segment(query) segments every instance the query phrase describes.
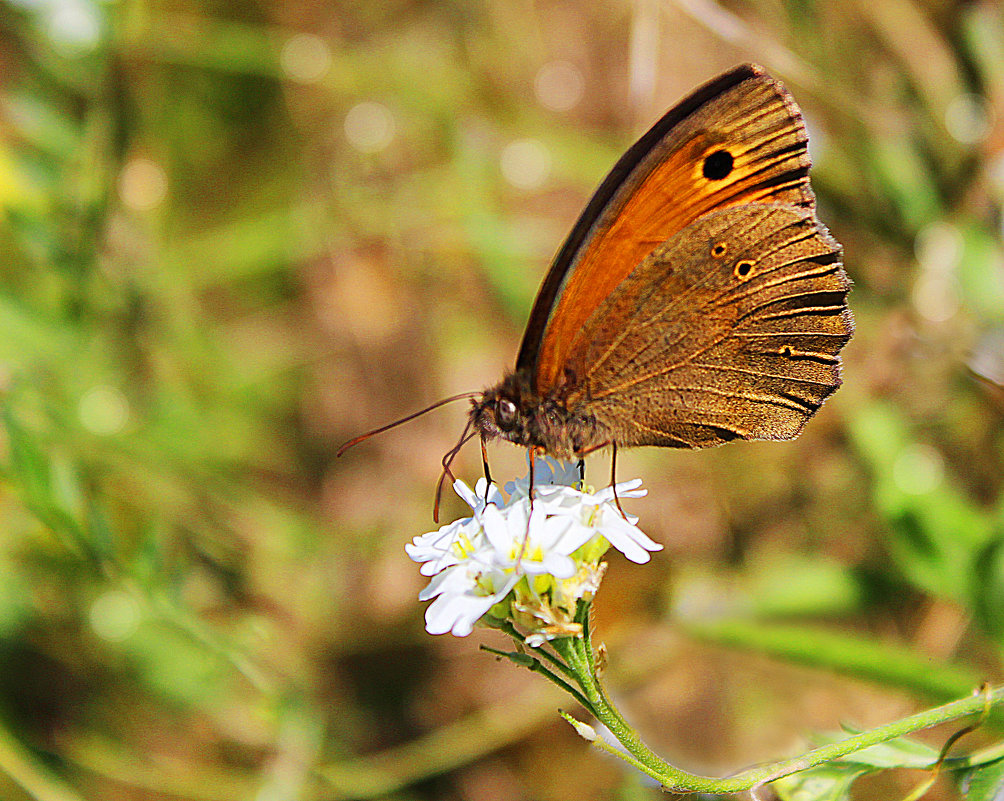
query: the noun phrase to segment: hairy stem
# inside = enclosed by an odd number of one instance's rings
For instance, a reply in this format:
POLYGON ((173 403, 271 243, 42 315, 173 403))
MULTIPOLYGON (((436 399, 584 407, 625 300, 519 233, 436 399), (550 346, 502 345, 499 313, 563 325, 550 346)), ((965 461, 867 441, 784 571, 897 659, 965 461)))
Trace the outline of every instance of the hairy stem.
POLYGON ((580 638, 566 638, 553 644, 576 676, 590 707, 598 720, 606 726, 631 757, 627 761, 660 782, 668 791, 683 792, 732 793, 749 789, 867 748, 874 745, 972 714, 985 713, 986 709, 1004 700, 1004 686, 996 688, 934 708, 812 750, 800 756, 753 768, 732 776, 721 779, 690 773, 669 764, 649 749, 609 700, 592 668, 592 656, 586 653, 586 642, 580 638))

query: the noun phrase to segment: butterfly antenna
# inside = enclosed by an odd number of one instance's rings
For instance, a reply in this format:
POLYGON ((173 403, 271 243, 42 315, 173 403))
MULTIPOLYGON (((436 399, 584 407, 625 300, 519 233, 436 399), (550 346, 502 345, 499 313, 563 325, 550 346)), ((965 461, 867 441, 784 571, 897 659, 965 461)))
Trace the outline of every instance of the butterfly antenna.
POLYGON ((467 392, 452 396, 434 403, 426 408, 390 423, 357 436, 340 446, 335 456, 339 457, 350 448, 371 437, 410 421, 446 404, 459 400, 476 398, 480 393, 474 392, 467 392))
POLYGON ((470 430, 473 425, 473 421, 469 419, 456 445, 443 456, 442 463, 443 470, 437 483, 433 513, 433 521, 438 524, 439 520, 439 508, 443 483, 448 474, 452 480, 454 478, 450 468, 452 462, 463 446, 472 438, 477 435, 477 431, 471 432, 470 430))

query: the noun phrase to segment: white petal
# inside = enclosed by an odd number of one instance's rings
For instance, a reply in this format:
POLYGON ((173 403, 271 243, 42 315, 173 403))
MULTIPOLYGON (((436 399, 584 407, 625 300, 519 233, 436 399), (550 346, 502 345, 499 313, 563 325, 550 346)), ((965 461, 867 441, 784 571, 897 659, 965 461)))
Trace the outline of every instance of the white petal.
POLYGON ((565 579, 570 578, 577 573, 577 566, 575 561, 569 556, 553 552, 545 555, 542 565, 544 569, 542 572, 552 575, 556 578, 565 579))
POLYGON ((596 531, 588 527, 581 525, 579 510, 575 509, 565 513, 552 515, 547 520, 547 525, 550 530, 555 541, 553 550, 559 553, 570 555, 595 536, 596 531))
POLYGON ((450 631, 456 636, 466 636, 470 634, 474 625, 495 603, 491 596, 482 597, 470 595, 441 595, 426 609, 426 630, 431 634, 442 634, 450 631))
POLYGON ((478 508, 483 509, 486 505, 504 506, 504 499, 498 488, 494 483, 488 484, 487 479, 483 477, 476 482, 475 492, 478 499, 478 508))
POLYGON ((437 597, 426 611, 426 630, 432 634, 439 634, 450 631, 456 636, 467 636, 472 630, 474 624, 494 605, 506 597, 518 580, 516 576, 507 577, 499 571, 489 575, 483 575, 483 578, 495 579, 495 592, 488 595, 480 594, 475 586, 465 592, 444 592, 437 597))
POLYGON ((414 561, 423 561, 423 559, 412 555, 413 554, 440 552, 449 548, 455 536, 473 518, 464 518, 444 526, 437 530, 413 538, 412 543, 404 545, 406 552, 414 561))
POLYGON ((505 563, 510 560, 513 547, 513 541, 511 519, 520 517, 520 511, 519 506, 509 507, 505 515, 496 508, 490 506, 485 509, 482 515, 482 520, 486 538, 494 552, 492 561, 505 563))
POLYGON ((593 494, 593 500, 597 503, 608 501, 613 501, 615 497, 620 498, 639 498, 647 495, 647 489, 640 489, 642 481, 639 477, 625 482, 618 483, 614 486, 608 486, 593 494))
MULTIPOLYGON (((616 514, 605 520, 599 531, 611 544, 615 548, 623 553, 625 557, 634 562, 641 564, 650 560, 649 551, 657 551, 662 549, 662 545, 653 541, 639 529, 616 514)), ((613 507, 609 507, 612 511, 617 512, 613 507)))
POLYGON ((449 560, 446 554, 440 554, 437 558, 426 559, 421 563, 419 573, 424 576, 434 576, 447 568, 457 564, 459 560, 449 560))
POLYGON ((480 523, 473 518, 464 518, 441 528, 437 531, 414 538, 413 542, 405 545, 405 551, 413 561, 423 563, 420 569, 421 574, 428 576, 471 557, 477 552, 479 542, 483 537, 480 523), (454 546, 462 539, 465 543, 462 551, 458 551, 454 546))
POLYGON ((476 510, 480 506, 478 494, 473 490, 462 480, 456 479, 453 484, 454 491, 467 505, 476 510))
POLYGON ((474 587, 474 580, 467 565, 455 565, 436 574, 425 588, 421 590, 418 597, 421 602, 427 600, 443 593, 456 593, 465 591, 474 587))
MULTIPOLYGON (((449 548, 429 547, 430 546, 420 547, 413 544, 406 544, 405 549, 406 553, 413 561, 423 563, 423 571, 428 563, 434 564, 451 558, 451 552, 449 548)), ((457 561, 456 557, 452 556, 453 562, 457 561)))

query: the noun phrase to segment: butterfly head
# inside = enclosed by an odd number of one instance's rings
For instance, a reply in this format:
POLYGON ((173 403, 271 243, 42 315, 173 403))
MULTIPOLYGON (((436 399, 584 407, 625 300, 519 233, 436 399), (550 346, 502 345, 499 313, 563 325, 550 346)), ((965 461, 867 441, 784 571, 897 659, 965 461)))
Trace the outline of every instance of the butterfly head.
POLYGON ((554 457, 564 459, 576 458, 610 442, 612 438, 608 430, 593 416, 569 408, 559 395, 540 395, 533 387, 526 375, 518 371, 508 375, 498 384, 486 390, 480 397, 472 401, 470 424, 485 441, 502 439, 526 448, 536 448, 554 457))
POLYGON ((535 411, 539 403, 527 380, 520 373, 511 373, 495 386, 488 389, 478 398, 472 400, 471 423, 484 440, 502 439, 527 447, 541 444, 534 441, 535 411))

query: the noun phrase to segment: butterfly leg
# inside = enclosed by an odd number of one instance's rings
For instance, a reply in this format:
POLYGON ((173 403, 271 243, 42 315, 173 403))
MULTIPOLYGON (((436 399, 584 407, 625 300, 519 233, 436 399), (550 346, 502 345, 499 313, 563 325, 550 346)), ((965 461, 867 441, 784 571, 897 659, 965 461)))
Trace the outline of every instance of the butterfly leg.
POLYGON ((627 519, 627 515, 621 506, 616 489, 616 464, 617 448, 616 441, 611 441, 612 450, 611 463, 611 485, 613 489, 613 495, 616 507, 626 521, 627 519))
POLYGON ((529 472, 528 495, 530 503, 530 510, 532 514, 534 500, 535 478, 535 466, 536 448, 532 447, 528 448, 529 472))
POLYGON ((609 440, 601 443, 586 450, 579 452, 575 455, 579 456, 579 466, 580 478, 584 483, 584 461, 583 457, 608 445, 612 447, 611 468, 611 484, 613 487, 614 500, 618 510, 626 521, 628 516, 621 506, 619 499, 616 492, 616 465, 617 445, 615 440, 609 440))
POLYGON ((486 448, 486 441, 484 436, 482 434, 481 441, 481 451, 483 463, 484 475, 486 480, 485 493, 485 500, 487 503, 488 491, 492 481, 486 448))
POLYGON ((530 515, 532 517, 534 501, 534 489, 536 449, 535 447, 528 448, 529 470, 529 476, 528 493, 530 508, 527 523, 527 528, 516 560, 515 569, 517 573, 520 571, 520 564, 528 543, 530 530, 530 515))
POLYGON ((609 445, 613 444, 613 440, 608 440, 602 442, 587 449, 575 452, 575 455, 579 457, 580 462, 584 461, 584 457, 609 445))

